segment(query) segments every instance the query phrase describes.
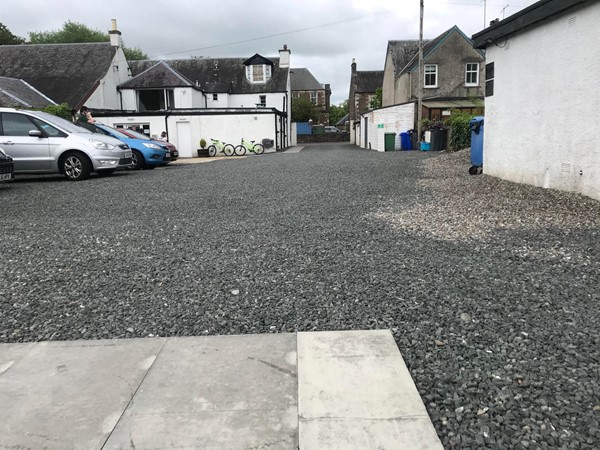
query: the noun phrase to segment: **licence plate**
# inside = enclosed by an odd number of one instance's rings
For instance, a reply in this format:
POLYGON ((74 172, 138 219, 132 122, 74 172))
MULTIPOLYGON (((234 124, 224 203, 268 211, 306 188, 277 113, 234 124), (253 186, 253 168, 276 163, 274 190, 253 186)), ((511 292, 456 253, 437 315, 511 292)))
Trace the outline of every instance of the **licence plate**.
POLYGON ((11 180, 12 178, 12 174, 8 173, 6 174, 0 174, 0 181, 5 180, 11 180))
POLYGON ((171 156, 172 155, 168 152, 165 154, 167 155, 165 156, 170 158, 171 156))
POLYGON ((131 158, 132 156, 132 152, 130 151, 126 151, 125 154, 124 158, 131 158))

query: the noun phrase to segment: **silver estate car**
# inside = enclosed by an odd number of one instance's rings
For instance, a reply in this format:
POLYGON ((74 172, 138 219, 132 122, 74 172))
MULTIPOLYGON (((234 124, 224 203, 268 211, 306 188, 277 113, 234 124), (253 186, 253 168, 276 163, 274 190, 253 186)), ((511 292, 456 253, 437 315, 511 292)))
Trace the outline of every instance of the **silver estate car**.
POLYGON ((0 108, 0 147, 14 159, 14 173, 61 173, 71 180, 76 181, 88 178, 92 170, 99 175, 109 175, 118 168, 131 166, 132 161, 132 153, 130 148, 122 142, 109 136, 95 134, 71 122, 50 114, 39 111, 20 110, 9 108, 0 108))

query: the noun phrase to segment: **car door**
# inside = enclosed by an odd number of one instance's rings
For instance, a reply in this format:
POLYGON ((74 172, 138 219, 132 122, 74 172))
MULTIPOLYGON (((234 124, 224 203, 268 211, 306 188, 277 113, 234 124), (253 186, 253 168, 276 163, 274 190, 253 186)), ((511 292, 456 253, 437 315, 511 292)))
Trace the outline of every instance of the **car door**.
POLYGON ((15 172, 45 172, 50 170, 50 156, 48 139, 33 122, 28 115, 16 112, 4 112, 0 114, 1 119, 0 136, 0 147, 13 158, 15 172), (40 134, 40 136, 30 136, 31 130, 40 134))

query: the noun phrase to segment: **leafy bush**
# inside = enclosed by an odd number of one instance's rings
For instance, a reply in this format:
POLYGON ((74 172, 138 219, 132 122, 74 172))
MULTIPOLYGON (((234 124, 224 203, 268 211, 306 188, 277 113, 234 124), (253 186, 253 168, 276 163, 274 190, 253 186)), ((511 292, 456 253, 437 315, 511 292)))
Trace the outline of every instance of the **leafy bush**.
POLYGON ((471 143, 471 132, 469 124, 470 120, 475 116, 471 115, 458 110, 453 110, 451 116, 445 122, 446 126, 450 127, 451 131, 449 146, 449 151, 457 151, 464 148, 470 147, 471 143))
POLYGON ((205 139, 203 138, 201 138, 199 142, 200 147, 203 149, 205 148, 207 144, 205 139))
POLYGON ((57 116, 69 121, 73 121, 72 113, 70 107, 65 103, 58 105, 50 105, 42 109, 42 111, 46 112, 53 115, 57 116))

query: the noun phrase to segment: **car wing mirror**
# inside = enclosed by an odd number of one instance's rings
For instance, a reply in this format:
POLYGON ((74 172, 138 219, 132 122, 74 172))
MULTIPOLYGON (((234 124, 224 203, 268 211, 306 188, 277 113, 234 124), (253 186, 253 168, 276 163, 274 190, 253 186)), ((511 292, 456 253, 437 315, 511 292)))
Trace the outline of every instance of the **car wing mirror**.
POLYGON ((43 137, 43 133, 41 131, 37 130, 30 130, 28 134, 32 137, 39 137, 37 138, 43 137))

